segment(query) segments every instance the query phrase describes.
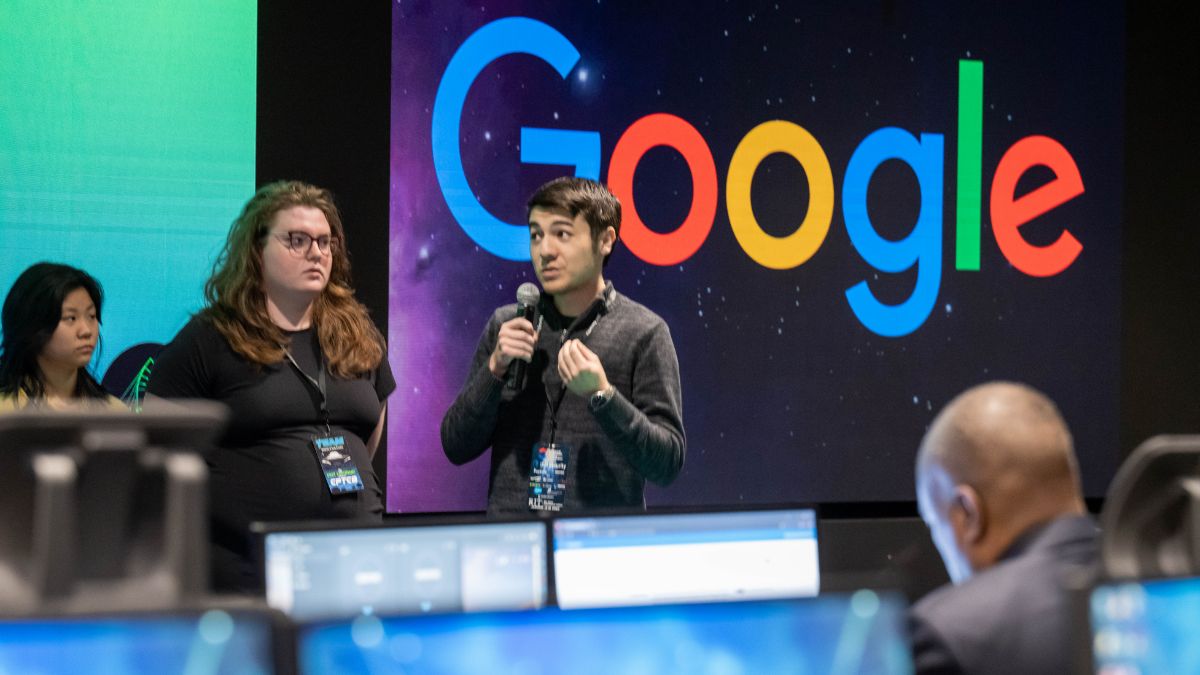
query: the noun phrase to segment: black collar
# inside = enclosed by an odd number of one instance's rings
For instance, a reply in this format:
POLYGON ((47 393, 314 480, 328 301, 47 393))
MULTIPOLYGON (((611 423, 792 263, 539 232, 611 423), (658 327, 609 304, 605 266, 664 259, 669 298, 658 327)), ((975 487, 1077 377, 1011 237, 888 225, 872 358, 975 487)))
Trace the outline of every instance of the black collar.
POLYGON ((601 293, 581 315, 573 318, 562 315, 557 308, 552 296, 546 295, 541 296, 539 311, 545 318, 548 326, 554 330, 566 329, 571 333, 581 326, 589 325, 599 316, 609 313, 616 302, 618 296, 611 281, 607 281, 604 289, 601 293))
POLYGON ((1012 542, 997 561, 1006 560, 1045 548, 1052 548, 1060 544, 1095 536, 1098 530, 1095 520, 1090 515, 1069 515, 1056 518, 1033 526, 1027 529, 1012 542))

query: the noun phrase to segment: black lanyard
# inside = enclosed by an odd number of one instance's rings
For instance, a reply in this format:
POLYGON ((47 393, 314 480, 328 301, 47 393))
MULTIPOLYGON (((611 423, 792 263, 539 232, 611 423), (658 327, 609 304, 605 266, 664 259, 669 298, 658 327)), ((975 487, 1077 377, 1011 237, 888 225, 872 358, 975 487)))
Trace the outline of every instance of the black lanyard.
MULTIPOLYGON (((568 388, 564 381, 560 387, 557 397, 552 397, 549 388, 544 384, 551 427, 549 444, 554 445, 557 429, 557 416, 568 388)), ((584 338, 589 337, 604 316, 603 312, 597 311, 597 315, 584 334, 584 338)), ((560 352, 575 324, 563 330, 560 339, 559 353, 560 352)))
POLYGON ((327 434, 331 433, 330 418, 330 414, 327 403, 326 382, 326 370, 323 357, 319 359, 320 363, 317 379, 313 378, 303 371, 288 349, 284 348, 285 354, 290 362, 295 368, 300 375, 302 375, 306 382, 313 386, 320 397, 319 410, 322 416, 327 434))

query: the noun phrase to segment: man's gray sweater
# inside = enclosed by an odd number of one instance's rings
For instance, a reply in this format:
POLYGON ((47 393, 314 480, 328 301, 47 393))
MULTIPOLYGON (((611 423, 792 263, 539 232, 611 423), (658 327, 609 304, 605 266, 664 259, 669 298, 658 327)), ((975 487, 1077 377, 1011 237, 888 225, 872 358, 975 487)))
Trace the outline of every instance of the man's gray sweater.
POLYGON ((530 466, 535 445, 551 441, 552 417, 550 406, 561 396, 554 441, 570 446, 564 513, 593 508, 642 506, 645 479, 660 485, 670 484, 683 467, 685 448, 678 360, 666 323, 649 309, 616 292, 609 283, 604 293, 578 318, 561 317, 550 298, 543 297, 539 307, 542 326, 522 391, 511 390, 488 369, 488 360, 495 347, 500 325, 516 316, 516 304, 496 309, 479 340, 466 383, 442 420, 441 440, 447 457, 456 464, 467 463, 492 448, 488 513, 527 512, 530 466), (566 392, 557 370, 558 350, 567 339, 579 339, 598 356, 616 393, 608 402, 593 411, 586 398, 566 392))

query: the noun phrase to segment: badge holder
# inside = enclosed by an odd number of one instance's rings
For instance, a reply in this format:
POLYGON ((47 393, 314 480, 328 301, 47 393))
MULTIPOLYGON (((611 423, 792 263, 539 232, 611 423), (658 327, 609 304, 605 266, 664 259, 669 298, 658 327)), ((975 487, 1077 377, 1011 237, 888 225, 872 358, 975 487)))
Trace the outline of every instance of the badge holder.
POLYGON ((560 512, 565 504, 567 468, 569 464, 570 448, 566 444, 550 442, 537 444, 533 452, 529 480, 528 507, 532 510, 537 511, 560 512))
POLYGON ((333 495, 362 491, 365 487, 359 471, 346 447, 344 436, 328 434, 312 438, 312 445, 317 454, 328 488, 333 495))

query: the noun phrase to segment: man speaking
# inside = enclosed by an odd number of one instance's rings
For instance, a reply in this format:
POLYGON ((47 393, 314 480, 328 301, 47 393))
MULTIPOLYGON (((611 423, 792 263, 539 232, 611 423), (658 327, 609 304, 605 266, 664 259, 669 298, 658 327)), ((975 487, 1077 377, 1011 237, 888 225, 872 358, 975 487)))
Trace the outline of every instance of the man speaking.
POLYGON ((621 204, 603 185, 591 180, 564 176, 541 186, 527 202, 531 261, 544 293, 538 300, 536 287, 522 287, 520 303, 495 310, 479 341, 466 382, 442 420, 442 448, 455 465, 471 461, 492 447, 488 513, 580 511, 587 508, 644 507, 644 481, 668 485, 682 469, 685 453, 678 360, 666 323, 650 310, 617 292, 601 272, 616 244, 621 222, 621 204))

